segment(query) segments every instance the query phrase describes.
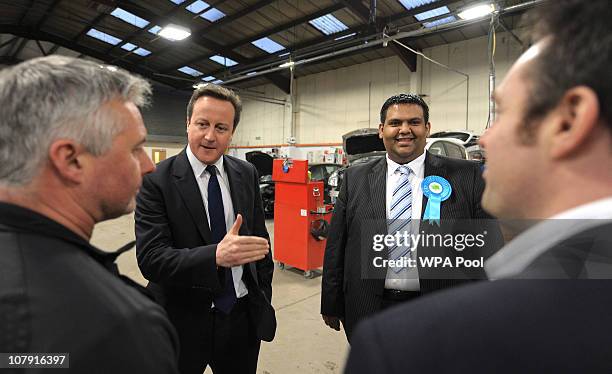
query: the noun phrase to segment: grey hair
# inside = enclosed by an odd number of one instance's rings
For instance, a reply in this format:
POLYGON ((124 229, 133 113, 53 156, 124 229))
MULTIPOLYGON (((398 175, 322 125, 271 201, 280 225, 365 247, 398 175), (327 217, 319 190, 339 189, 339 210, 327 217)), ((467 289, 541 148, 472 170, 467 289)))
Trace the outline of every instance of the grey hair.
POLYGON ((113 66, 102 65, 86 60, 53 55, 30 60, 0 71, 0 184, 11 186, 24 186, 31 182, 46 161, 49 148, 54 141, 61 138, 71 139, 82 145, 95 156, 102 155, 110 149, 113 139, 122 129, 113 113, 102 108, 108 102, 115 99, 133 103, 140 107, 148 104, 151 94, 151 85, 145 80, 113 66))

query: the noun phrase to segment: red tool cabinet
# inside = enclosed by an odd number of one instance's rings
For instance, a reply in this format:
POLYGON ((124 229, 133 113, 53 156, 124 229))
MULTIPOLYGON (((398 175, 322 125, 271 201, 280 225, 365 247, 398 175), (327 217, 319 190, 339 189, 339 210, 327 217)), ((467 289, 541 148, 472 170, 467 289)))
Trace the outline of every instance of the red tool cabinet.
POLYGON ((306 160, 277 159, 273 163, 273 172, 272 177, 275 182, 274 231, 274 247, 273 254, 280 267, 290 266, 304 271, 305 277, 310 278, 314 275, 313 270, 322 267, 326 240, 317 240, 311 233, 311 226, 314 221, 324 219, 329 223, 331 216, 331 209, 324 204, 324 188, 322 181, 313 182, 308 179, 308 164, 306 160))

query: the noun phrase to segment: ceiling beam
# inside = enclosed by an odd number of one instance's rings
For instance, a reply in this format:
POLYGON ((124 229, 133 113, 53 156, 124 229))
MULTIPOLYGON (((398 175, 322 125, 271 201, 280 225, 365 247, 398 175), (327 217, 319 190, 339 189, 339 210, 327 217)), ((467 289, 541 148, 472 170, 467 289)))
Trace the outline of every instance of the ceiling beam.
MULTIPOLYGON (((184 2, 186 3, 176 5, 175 7, 164 15, 156 16, 150 19, 147 19, 150 23, 145 27, 132 34, 125 39, 122 40, 125 42, 131 42, 142 35, 147 33, 150 28, 157 24, 163 23, 167 19, 175 14, 189 4, 189 2, 184 2)), ((116 45, 109 48, 105 53, 109 54, 117 48, 118 48, 121 43, 116 45)), ((125 57, 118 57, 113 61, 119 60, 125 57)), ((123 3, 120 2, 119 6, 124 7, 123 3)))
POLYGON ((13 37, 1 44, 0 45, 0 49, 4 48, 5 46, 14 44, 19 38, 15 36, 13 37))
MULTIPOLYGON (((18 27, 12 24, 0 24, 0 33, 6 33, 21 37, 25 40, 34 40, 47 41, 75 51, 87 56, 89 56, 108 63, 112 57, 91 48, 81 45, 72 43, 71 41, 62 37, 28 27, 24 26, 18 27)), ((155 72, 134 64, 126 62, 121 62, 116 65, 127 70, 138 74, 144 77, 175 88, 184 89, 185 87, 177 85, 175 80, 168 79, 155 75, 155 72)))
MULTIPOLYGON (((312 40, 288 46, 285 50, 285 52, 291 51, 292 54, 310 49, 331 41, 340 36, 356 33, 361 37, 376 36, 378 32, 368 27, 367 23, 361 25, 352 27, 340 33, 329 35, 323 35, 312 40)), ((386 25, 390 22, 413 16, 419 13, 458 2, 460 0, 439 0, 438 2, 421 6, 416 8, 377 20, 378 25, 386 25)), ((361 7, 357 6, 354 11, 356 16, 365 21, 369 21, 369 11, 362 3, 361 7)), ((402 52, 397 50, 403 54, 398 56, 404 63, 408 62, 407 67, 412 71, 414 64, 409 62, 417 57, 409 56, 413 53, 407 52, 402 52)), ((279 57, 277 53, 265 59, 257 61, 263 64, 272 62, 279 57)), ((207 55, 203 55, 188 61, 184 64, 179 66, 187 65, 208 57, 207 55)), ((214 76, 224 71, 218 70, 209 74, 214 76)), ((338 8, 334 7, 325 9, 326 12, 338 8)), ((344 2, 340 5, 345 6, 344 2)), ((347 2, 350 0, 342 0, 347 2)), ((415 19, 414 23, 418 23, 415 19)), ((353 12, 351 8, 348 9, 353 12)))
MULTIPOLYGON (((253 61, 236 52, 234 52, 232 48, 220 44, 206 37, 201 36, 197 38, 191 38, 191 42, 195 43, 213 52, 212 54, 208 54, 206 58, 210 57, 216 54, 220 54, 242 64, 252 63, 253 61)), ((119 1, 118 4, 124 9, 140 17, 148 20, 157 18, 162 16, 140 7, 134 5, 127 1, 119 1)), ((289 92, 286 88, 285 78, 276 73, 272 73, 265 76, 274 84, 287 93, 289 92)), ((172 71, 176 69, 176 67, 172 69, 164 69, 164 73, 172 71)), ((184 66, 186 64, 179 64, 178 67, 184 66)), ((203 58, 200 58, 196 61, 199 61, 203 58)))
POLYGON ((17 57, 24 48, 28 41, 28 39, 26 38, 22 38, 22 39, 15 50, 14 51, 11 56, 12 59, 16 59, 17 57))
MULTIPOLYGON (((213 30, 221 26, 231 22, 248 14, 256 11, 264 7, 277 0, 264 0, 251 5, 246 8, 231 15, 225 17, 199 29, 193 32, 193 35, 200 36, 213 30)), ((156 52, 157 56, 164 54, 176 48, 180 44, 171 44, 161 49, 156 52)), ((168 70, 174 70, 173 68, 168 70)), ((185 64, 178 66, 179 67, 185 64)))
MULTIPOLYGON (((320 10, 316 12, 285 23, 251 37, 243 39, 225 47, 229 49, 233 49, 248 43, 290 28, 308 21, 338 10, 344 8, 344 4, 338 3, 320 10)), ((201 55, 176 65, 164 70, 164 72, 170 72, 182 66, 189 65, 208 58, 212 56, 210 53, 205 55, 201 55)), ((252 63, 256 62, 253 58, 250 62, 252 63)), ((270 74, 265 76, 269 78, 270 74)), ((216 72, 218 75, 219 71, 216 72)))
POLYGON ((261 0, 239 11, 228 16, 222 18, 194 32, 198 36, 203 36, 203 33, 209 32, 214 30, 231 22, 256 11, 276 1, 277 0, 261 0))
MULTIPOLYGON (((85 27, 81 29, 81 31, 75 37, 70 40, 73 43, 78 43, 83 36, 92 28, 98 25, 107 15, 106 13, 101 13, 85 27)), ((60 46, 56 44, 53 48, 50 49, 49 54, 54 54, 60 47, 60 46)))
POLYGON ((394 22, 408 17, 412 17, 417 14, 449 5, 453 3, 463 3, 463 1, 455 0, 438 0, 438 1, 417 7, 410 10, 398 13, 384 18, 385 24, 389 24, 394 22))
POLYGON ((18 64, 24 61, 22 61, 22 60, 8 56, 0 56, 0 65, 6 65, 10 66, 18 64))
MULTIPOLYGON (((240 58, 244 60, 244 57, 232 51, 231 49, 221 45, 207 37, 202 36, 198 38, 190 38, 190 41, 216 53, 220 53, 230 58, 239 62, 240 58)), ((157 19, 164 16, 135 5, 128 1, 119 1, 118 4, 124 9, 146 20, 157 19)))
MULTIPOLYGON (((411 72, 416 72, 417 68, 417 61, 416 54, 406 49, 399 45, 394 42, 389 42, 388 46, 394 53, 411 72)), ((403 39, 399 41, 406 45, 407 45, 408 41, 403 39)), ((416 48, 411 46, 414 50, 416 48)))
POLYGON ((322 9, 316 12, 282 24, 250 37, 242 39, 238 41, 227 46, 227 48, 233 49, 243 45, 262 38, 291 28, 306 22, 312 19, 320 17, 327 14, 344 8, 343 4, 338 3, 322 9))
MULTIPOLYGON (((48 5, 46 11, 34 27, 35 29, 39 30, 54 10, 61 0, 55 0, 50 4, 48 5)), ((16 58, 21 52, 27 43, 28 41, 25 37, 19 45, 12 55, 12 58, 16 58)), ((44 50, 40 49, 42 50, 44 55, 44 50)))

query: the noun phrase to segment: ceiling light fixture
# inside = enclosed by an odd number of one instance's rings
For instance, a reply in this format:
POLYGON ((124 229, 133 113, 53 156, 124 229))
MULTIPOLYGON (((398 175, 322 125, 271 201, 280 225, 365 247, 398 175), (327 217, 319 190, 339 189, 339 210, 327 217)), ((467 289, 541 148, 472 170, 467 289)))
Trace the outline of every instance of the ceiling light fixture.
POLYGON ((170 24, 163 28, 159 31, 158 35, 172 41, 179 41, 188 37, 192 34, 189 29, 178 25, 170 24))
POLYGON ((289 61, 284 63, 278 66, 281 68, 292 67, 293 67, 295 63, 293 61, 289 61))
POLYGON ((465 9, 458 13, 458 16, 462 19, 466 20, 470 20, 486 16, 492 13, 495 9, 494 4, 482 4, 474 6, 465 9))

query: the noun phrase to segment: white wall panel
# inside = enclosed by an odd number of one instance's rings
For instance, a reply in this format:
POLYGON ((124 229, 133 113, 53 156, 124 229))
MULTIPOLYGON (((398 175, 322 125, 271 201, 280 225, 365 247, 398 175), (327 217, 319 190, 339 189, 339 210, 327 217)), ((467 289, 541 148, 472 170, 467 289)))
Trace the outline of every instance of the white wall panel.
MULTIPOLYGON (((385 99, 394 94, 404 92, 415 92, 423 95, 430 106, 430 116, 434 131, 466 128, 466 109, 469 117, 468 129, 480 133, 484 130, 488 115, 488 76, 487 37, 482 37, 426 49, 424 53, 444 64, 470 75, 469 105, 466 105, 466 80, 464 76, 452 72, 419 58, 417 72, 411 73, 397 56, 298 78, 293 86, 297 105, 293 108, 296 142, 304 144, 341 143, 341 135, 357 128, 378 126, 379 120, 379 110, 385 99)), ((292 114, 291 107, 250 100, 245 100, 243 118, 232 143, 239 146, 250 146, 286 143, 291 131, 290 127, 292 114)), ((497 84, 501 82, 509 67, 521 53, 519 44, 505 33, 497 33, 496 62, 497 84)), ((289 96, 271 84, 252 89, 265 96, 289 101, 289 96)))

